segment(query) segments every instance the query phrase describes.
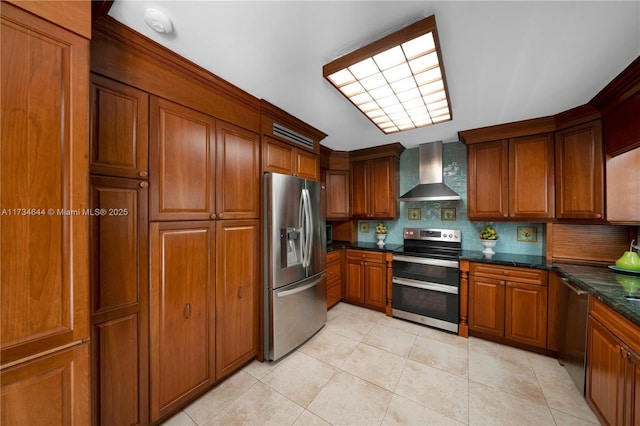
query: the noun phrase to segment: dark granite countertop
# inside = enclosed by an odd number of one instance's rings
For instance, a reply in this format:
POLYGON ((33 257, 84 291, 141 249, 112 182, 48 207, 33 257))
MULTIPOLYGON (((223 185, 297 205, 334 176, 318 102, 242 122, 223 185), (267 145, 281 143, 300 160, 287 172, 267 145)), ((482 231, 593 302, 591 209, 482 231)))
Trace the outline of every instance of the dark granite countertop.
POLYGON ((510 266, 535 268, 556 271, 574 283, 578 286, 603 302, 640 327, 640 301, 630 301, 624 296, 633 295, 640 298, 640 276, 618 273, 604 266, 574 264, 568 263, 549 263, 544 256, 536 256, 520 255, 504 253, 496 253, 490 258, 485 257, 481 251, 462 251, 461 260, 510 266))
POLYGON ((392 252, 402 247, 402 245, 396 244, 385 244, 384 246, 380 247, 374 242, 369 243, 365 242, 353 242, 355 243, 335 241, 331 244, 327 245, 327 253, 337 250, 344 249, 354 249, 371 251, 384 252, 392 252))

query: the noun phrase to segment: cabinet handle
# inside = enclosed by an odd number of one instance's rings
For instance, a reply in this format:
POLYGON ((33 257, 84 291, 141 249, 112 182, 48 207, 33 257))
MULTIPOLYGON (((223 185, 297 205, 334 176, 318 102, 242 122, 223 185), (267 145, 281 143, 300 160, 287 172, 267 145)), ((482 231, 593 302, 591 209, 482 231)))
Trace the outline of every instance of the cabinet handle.
POLYGON ((140 171, 139 174, 139 176, 144 178, 148 177, 148 171, 140 171))
POLYGON ((184 315, 186 319, 190 319, 191 309, 190 303, 187 303, 184 308, 184 315))
POLYGON ((238 290, 238 298, 243 298, 244 291, 243 287, 239 287, 238 290))
POLYGON ((149 187, 149 183, 147 181, 143 181, 139 183, 139 185, 141 188, 145 188, 149 187))

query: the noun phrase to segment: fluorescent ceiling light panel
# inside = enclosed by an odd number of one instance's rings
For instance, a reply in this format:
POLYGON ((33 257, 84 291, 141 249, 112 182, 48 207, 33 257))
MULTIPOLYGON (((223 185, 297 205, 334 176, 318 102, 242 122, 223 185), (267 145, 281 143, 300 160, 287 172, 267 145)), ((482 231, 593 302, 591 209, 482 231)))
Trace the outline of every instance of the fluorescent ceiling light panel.
POLYGON ((390 133, 422 127, 445 121, 451 120, 452 114, 434 16, 430 16, 331 62, 323 67, 323 76, 385 133, 390 133))

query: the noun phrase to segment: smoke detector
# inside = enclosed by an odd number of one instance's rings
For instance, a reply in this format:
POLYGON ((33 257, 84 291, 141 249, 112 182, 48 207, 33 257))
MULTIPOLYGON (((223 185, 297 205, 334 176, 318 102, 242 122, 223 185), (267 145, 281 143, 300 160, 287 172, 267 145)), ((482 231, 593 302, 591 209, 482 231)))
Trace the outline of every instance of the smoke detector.
POLYGON ((173 31, 173 27, 172 22, 168 15, 161 11, 157 9, 153 8, 147 8, 145 11, 144 17, 146 24, 154 30, 160 33, 164 33, 168 34, 173 31))

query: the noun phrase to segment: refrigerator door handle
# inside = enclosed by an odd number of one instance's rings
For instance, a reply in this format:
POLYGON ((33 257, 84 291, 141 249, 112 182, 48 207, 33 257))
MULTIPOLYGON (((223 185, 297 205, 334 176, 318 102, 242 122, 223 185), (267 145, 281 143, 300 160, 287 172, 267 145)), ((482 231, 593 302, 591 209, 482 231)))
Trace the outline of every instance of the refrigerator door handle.
POLYGON ((309 190, 305 188, 304 190, 305 197, 306 219, 306 228, 307 236, 306 240, 307 244, 306 253, 306 267, 310 266, 312 257, 314 227, 312 210, 311 207, 311 202, 309 190))
POLYGON ((305 204, 305 200, 304 193, 305 189, 302 189, 300 194, 299 207, 298 224, 300 228, 300 244, 301 262, 303 267, 306 267, 306 238, 307 238, 305 226, 306 209, 305 204))

